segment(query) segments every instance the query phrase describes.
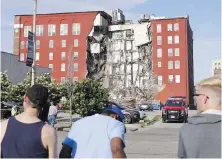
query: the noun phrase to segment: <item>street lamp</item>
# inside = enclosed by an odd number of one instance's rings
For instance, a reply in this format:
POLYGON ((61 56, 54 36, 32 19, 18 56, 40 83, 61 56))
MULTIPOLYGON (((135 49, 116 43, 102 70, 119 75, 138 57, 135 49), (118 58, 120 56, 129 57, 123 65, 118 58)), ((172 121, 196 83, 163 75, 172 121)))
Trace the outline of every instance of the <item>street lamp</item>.
POLYGON ((31 71, 31 85, 34 85, 35 83, 35 60, 36 56, 35 58, 36 54, 36 20, 37 4, 37 0, 34 0, 34 5, 33 20, 33 35, 34 33, 33 40, 33 44, 34 42, 33 47, 33 61, 31 71))

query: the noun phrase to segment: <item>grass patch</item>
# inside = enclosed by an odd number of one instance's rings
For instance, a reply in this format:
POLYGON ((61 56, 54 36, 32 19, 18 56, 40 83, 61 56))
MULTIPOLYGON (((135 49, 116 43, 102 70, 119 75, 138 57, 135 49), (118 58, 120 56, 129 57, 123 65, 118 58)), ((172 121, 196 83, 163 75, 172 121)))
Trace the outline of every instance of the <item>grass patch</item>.
POLYGON ((147 125, 149 125, 153 124, 161 119, 161 115, 157 115, 155 116, 151 119, 147 118, 143 120, 145 121, 141 122, 140 121, 141 128, 143 128, 147 125))

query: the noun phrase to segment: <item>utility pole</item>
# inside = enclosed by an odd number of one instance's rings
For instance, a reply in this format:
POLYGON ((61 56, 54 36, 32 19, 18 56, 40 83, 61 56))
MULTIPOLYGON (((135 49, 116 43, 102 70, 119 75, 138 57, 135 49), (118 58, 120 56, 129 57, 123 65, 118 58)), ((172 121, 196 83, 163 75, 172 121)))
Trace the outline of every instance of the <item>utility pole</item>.
POLYGON ((33 35, 34 33, 33 40, 33 44, 34 42, 33 47, 33 61, 31 71, 31 85, 34 85, 35 83, 35 66, 36 50, 36 20, 37 4, 37 0, 34 0, 34 6, 33 21, 33 35))
POLYGON ((69 103, 70 105, 69 104, 70 112, 70 128, 72 125, 72 103, 73 87, 73 70, 74 72, 73 60, 74 56, 72 52, 73 48, 73 45, 71 45, 68 53, 67 63, 68 65, 67 81, 68 82, 67 85, 68 89, 67 87, 69 98, 69 103))

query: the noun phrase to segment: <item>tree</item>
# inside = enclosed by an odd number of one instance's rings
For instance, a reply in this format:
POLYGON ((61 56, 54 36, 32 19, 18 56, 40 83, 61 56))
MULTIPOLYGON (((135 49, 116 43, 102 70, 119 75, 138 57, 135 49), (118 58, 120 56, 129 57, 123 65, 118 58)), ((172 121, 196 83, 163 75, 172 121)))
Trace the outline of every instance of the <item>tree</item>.
POLYGON ((49 73, 45 73, 41 75, 36 78, 36 83, 41 84, 48 88, 49 96, 49 101, 51 101, 55 103, 55 104, 59 103, 61 99, 63 96, 67 96, 66 90, 64 86, 65 85, 59 84, 57 84, 55 80, 52 80, 50 75, 49 73))
POLYGON ((8 79, 8 76, 6 72, 2 73, 1 71, 1 83, 0 81, 1 85, 1 101, 7 101, 11 100, 12 96, 11 95, 12 82, 8 79))
MULTIPOLYGON (((79 114, 79 115, 83 117, 95 114, 101 112, 105 107, 104 103, 103 102, 108 99, 109 95, 108 89, 104 88, 103 88, 102 84, 98 81, 93 80, 88 78, 79 82, 76 82, 74 86, 72 100, 73 109, 73 113, 79 114)), ((68 103, 65 104, 65 109, 69 109, 68 103)))
MULTIPOLYGON (((40 76, 36 77, 36 83, 42 84, 46 87, 48 88, 49 94, 49 101, 53 101, 55 103, 59 103, 61 98, 64 96, 67 96, 66 90, 63 84, 58 84, 53 80, 51 78, 49 73, 45 73, 40 76)), ((16 102, 21 102, 23 101, 23 97, 25 94, 28 88, 31 87, 30 73, 27 73, 26 77, 25 77, 24 81, 16 85, 12 85, 10 88, 10 99, 11 99, 16 102)))

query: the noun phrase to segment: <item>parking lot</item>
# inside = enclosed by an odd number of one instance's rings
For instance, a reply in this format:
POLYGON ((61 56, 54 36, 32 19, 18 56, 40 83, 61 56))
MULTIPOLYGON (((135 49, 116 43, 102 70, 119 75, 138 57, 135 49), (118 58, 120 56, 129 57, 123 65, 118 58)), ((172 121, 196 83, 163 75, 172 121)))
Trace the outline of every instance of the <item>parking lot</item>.
MULTIPOLYGON (((173 158, 177 157, 178 132, 183 123, 162 123, 162 121, 159 121, 153 125, 142 128, 135 132, 128 132, 125 139, 126 141, 126 148, 125 150, 127 154, 127 157, 134 158, 173 158)), ((58 151, 60 151, 61 147, 61 143, 66 136, 68 132, 59 131, 58 134, 58 151)), ((156 116, 154 115, 160 113, 160 111, 159 111, 155 111, 151 112, 146 112, 148 116, 156 116)), ((192 116, 196 114, 196 111, 192 110, 189 110, 189 116, 192 116)))

